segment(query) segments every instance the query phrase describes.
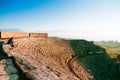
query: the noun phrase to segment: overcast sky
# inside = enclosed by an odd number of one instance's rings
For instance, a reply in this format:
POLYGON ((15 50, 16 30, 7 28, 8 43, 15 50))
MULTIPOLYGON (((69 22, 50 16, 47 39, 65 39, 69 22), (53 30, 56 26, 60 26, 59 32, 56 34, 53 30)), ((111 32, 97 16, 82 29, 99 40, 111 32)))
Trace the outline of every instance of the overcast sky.
POLYGON ((48 32, 49 34, 49 36, 55 36, 69 38, 76 38, 90 40, 119 40, 120 42, 120 36, 119 38, 120 32, 119 30, 120 26, 120 0, 0 0, 0 28, 18 28, 24 30, 22 31, 31 32, 48 32))

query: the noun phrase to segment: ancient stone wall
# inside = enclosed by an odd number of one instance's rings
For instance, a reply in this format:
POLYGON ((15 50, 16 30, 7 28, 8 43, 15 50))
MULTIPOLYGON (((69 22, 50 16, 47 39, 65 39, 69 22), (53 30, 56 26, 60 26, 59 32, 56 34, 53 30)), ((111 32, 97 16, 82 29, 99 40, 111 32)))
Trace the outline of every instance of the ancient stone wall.
POLYGON ((22 32, 0 32, 0 38, 23 38, 28 37, 28 33, 22 32))
POLYGON ((48 34, 46 33, 29 33, 29 37, 38 38, 48 38, 48 34))

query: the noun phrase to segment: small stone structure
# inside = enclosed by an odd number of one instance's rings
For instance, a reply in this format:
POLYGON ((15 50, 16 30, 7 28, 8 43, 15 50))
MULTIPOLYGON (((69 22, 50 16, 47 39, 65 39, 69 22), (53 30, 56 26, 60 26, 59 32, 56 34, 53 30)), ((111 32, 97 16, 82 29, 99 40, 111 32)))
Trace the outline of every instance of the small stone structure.
POLYGON ((33 33, 19 32, 0 32, 0 39, 4 39, 8 38, 6 39, 11 38, 25 38, 29 37, 36 38, 48 38, 48 33, 33 33))
POLYGON ((0 38, 23 38, 28 37, 28 33, 24 32, 0 32, 0 38))
POLYGON ((38 38, 48 38, 48 34, 46 33, 29 33, 29 37, 38 38))

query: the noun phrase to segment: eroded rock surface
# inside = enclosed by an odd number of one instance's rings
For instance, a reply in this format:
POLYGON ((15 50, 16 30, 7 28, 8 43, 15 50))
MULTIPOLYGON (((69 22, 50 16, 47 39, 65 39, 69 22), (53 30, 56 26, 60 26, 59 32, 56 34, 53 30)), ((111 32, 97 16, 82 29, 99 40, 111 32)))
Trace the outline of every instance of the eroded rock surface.
MULTIPOLYGON (((74 53, 72 49, 66 41, 62 39, 56 38, 52 39, 52 38, 45 39, 37 38, 22 38, 20 39, 15 39, 14 42, 15 47, 11 48, 9 45, 4 45, 3 47, 5 52, 6 52, 8 56, 13 56, 15 59, 18 66, 23 72, 26 76, 28 78, 32 80, 87 80, 88 78, 92 78, 92 77, 89 73, 89 72, 84 69, 85 68, 79 65, 81 69, 77 69, 79 73, 83 75, 79 75, 79 77, 72 73, 68 66, 68 62, 71 58, 71 54, 72 56, 74 53), (82 74, 81 72, 82 69, 82 74)), ((75 63, 74 65, 76 65, 75 63)))
POLYGON ((0 62, 0 80, 9 80, 9 77, 6 72, 4 68, 5 66, 5 62, 6 61, 2 60, 0 62))

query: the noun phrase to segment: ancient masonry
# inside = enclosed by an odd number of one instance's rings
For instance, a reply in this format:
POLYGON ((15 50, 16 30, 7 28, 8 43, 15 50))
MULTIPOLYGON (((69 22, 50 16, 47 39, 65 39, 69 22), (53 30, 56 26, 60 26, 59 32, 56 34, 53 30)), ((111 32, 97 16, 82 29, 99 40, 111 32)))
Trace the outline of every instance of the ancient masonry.
MULTIPOLYGON (((13 32, 0 32, 0 38, 5 39, 9 39, 9 40, 14 38, 13 43, 14 41, 14 45, 13 47, 8 44, 4 44, 3 46, 3 50, 8 57, 10 57, 14 58, 15 63, 22 72, 27 79, 34 80, 88 80, 88 78, 92 78, 93 77, 82 65, 78 65, 78 63, 74 60, 70 63, 72 68, 69 68, 69 61, 70 61, 72 57, 71 57, 74 53, 71 46, 70 45, 66 40, 59 38, 49 38, 47 33, 37 33, 13 32), (77 65, 79 67, 74 67, 77 65), (72 71, 73 69, 74 71, 74 72, 72 71)), ((9 76, 7 76, 6 79, 2 79, 5 80, 9 80, 9 76)), ((0 78, 3 78, 5 76, 0 76, 0 78)), ((1 71, 4 72, 4 69, 1 71)), ((4 67, 3 64, 2 67, 4 67)), ((18 79, 13 79, 16 80, 18 79)), ((12 78, 11 80, 13 80, 12 78)), ((12 40, 11 41, 12 43, 12 40)))
POLYGON ((48 38, 48 34, 46 33, 29 33, 29 37, 39 38, 38 37, 44 38, 48 38))
POLYGON ((19 32, 0 32, 0 38, 25 38, 29 37, 38 38, 48 38, 48 34, 46 33, 33 33, 19 32))

